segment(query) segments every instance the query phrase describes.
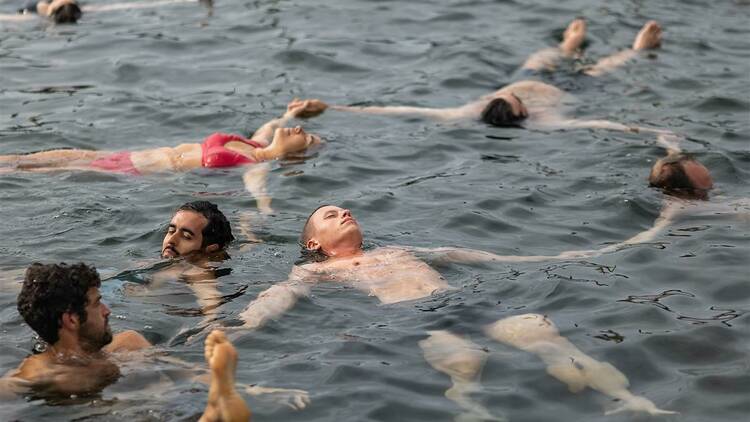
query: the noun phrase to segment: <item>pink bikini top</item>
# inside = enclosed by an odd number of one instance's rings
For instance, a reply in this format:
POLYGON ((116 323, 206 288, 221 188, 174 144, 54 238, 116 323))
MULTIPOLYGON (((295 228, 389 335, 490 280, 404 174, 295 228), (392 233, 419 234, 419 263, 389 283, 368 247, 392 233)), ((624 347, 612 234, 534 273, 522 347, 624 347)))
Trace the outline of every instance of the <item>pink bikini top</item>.
POLYGON ((263 148, 263 145, 255 141, 246 139, 241 136, 233 134, 215 133, 205 138, 201 145, 202 151, 202 167, 229 167, 247 164, 255 163, 256 161, 237 152, 225 148, 225 144, 229 142, 241 142, 256 148, 263 148))

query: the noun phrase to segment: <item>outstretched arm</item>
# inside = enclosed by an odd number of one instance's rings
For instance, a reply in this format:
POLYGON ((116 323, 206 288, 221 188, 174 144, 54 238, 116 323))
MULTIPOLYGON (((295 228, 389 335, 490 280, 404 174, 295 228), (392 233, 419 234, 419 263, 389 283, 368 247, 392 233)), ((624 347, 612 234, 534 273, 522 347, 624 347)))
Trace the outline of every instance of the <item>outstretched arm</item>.
POLYGON ((269 120, 253 133, 251 139, 257 142, 264 144, 264 146, 270 145, 274 136, 275 130, 282 127, 287 124, 287 122, 295 116, 288 107, 288 109, 281 117, 269 120))
POLYGON ((648 21, 642 28, 636 37, 632 46, 632 48, 624 50, 599 60, 596 64, 583 71, 589 76, 601 76, 612 71, 626 63, 637 56, 639 51, 649 49, 660 47, 662 31, 660 25, 654 21, 648 21))
POLYGON ((129 10, 153 8, 158 7, 175 4, 190 3, 199 3, 199 0, 158 0, 154 1, 144 1, 126 2, 101 5, 85 5, 81 7, 84 12, 99 12, 123 10, 129 10))
POLYGON ((366 106, 362 107, 358 106, 331 106, 332 109, 342 111, 358 113, 398 116, 407 116, 429 118, 439 120, 457 120, 467 117, 463 108, 429 108, 406 106, 366 106))
POLYGON ((273 213, 273 209, 271 207, 271 198, 266 189, 268 174, 270 170, 270 165, 267 163, 259 163, 248 167, 243 176, 243 181, 246 189, 253 197, 256 201, 257 207, 260 212, 264 214, 269 214, 273 213))
POLYGON ((398 116, 408 116, 430 118, 440 120, 455 120, 469 117, 473 117, 472 111, 466 107, 452 108, 429 108, 406 106, 350 106, 330 105, 318 99, 300 100, 296 99, 289 103, 289 107, 301 106, 302 110, 298 113, 298 117, 306 118, 313 117, 323 113, 327 109, 356 113, 398 116))
POLYGON ((254 329, 264 326, 267 322, 280 316, 294 306, 299 298, 308 296, 310 292, 310 288, 302 279, 301 274, 306 271, 299 267, 295 267, 288 281, 276 284, 258 295, 256 299, 248 305, 246 309, 239 315, 240 319, 244 321, 243 327, 254 329))
POLYGON ((445 247, 441 248, 408 248, 413 251, 431 254, 435 259, 448 262, 463 263, 467 264, 489 262, 538 262, 559 260, 584 259, 595 257, 625 249, 633 245, 642 244, 653 241, 662 230, 671 224, 675 217, 684 210, 686 204, 679 201, 667 200, 652 227, 624 241, 598 249, 566 251, 556 255, 500 255, 485 251, 470 249, 445 247))

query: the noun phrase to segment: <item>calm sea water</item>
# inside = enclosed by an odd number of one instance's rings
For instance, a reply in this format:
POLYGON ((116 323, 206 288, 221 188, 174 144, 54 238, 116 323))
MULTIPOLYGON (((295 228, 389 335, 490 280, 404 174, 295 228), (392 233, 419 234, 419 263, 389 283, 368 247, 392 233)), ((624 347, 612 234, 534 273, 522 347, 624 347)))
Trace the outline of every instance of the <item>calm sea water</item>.
MULTIPOLYGON (((0 24, 0 154, 59 148, 136 149, 198 141, 215 130, 247 133, 281 112, 292 97, 319 97, 334 103, 404 104, 436 107, 459 105, 511 82, 518 66, 533 51, 553 44, 570 19, 582 15, 590 23, 585 63, 627 46, 646 19, 657 19, 665 28, 663 49, 597 81, 575 75, 572 64, 545 78, 581 99, 576 115, 670 128, 692 138, 684 146, 710 168, 716 183, 716 201, 750 196, 750 7, 747 1, 414 1, 217 1, 212 10, 197 4, 87 15, 77 26, 50 26, 44 23, 0 24)), ((363 225, 369 245, 463 246, 510 254, 549 254, 617 242, 649 227, 659 212, 663 194, 645 186, 650 165, 664 153, 647 136, 583 130, 544 132, 489 128, 474 123, 446 124, 417 120, 328 113, 303 125, 329 142, 305 163, 273 162, 269 185, 276 214, 261 219, 241 182, 242 169, 202 170, 183 174, 135 177, 86 173, 0 175, 0 330, 0 371, 12 370, 30 351, 33 338, 14 307, 23 270, 30 262, 86 261, 108 276, 157 263, 162 234, 174 208, 187 200, 207 199, 218 203, 236 226, 247 219, 264 243, 256 244, 239 235, 218 287, 227 298, 220 315, 229 322, 260 292, 285 277, 300 253, 295 242, 307 213, 323 202, 350 207, 363 225)), ((547 314, 571 342, 596 359, 610 362, 630 378, 632 391, 681 414, 663 420, 744 420, 750 412, 750 341, 749 226, 747 217, 710 215, 682 218, 658 237, 658 245, 642 246, 584 262, 439 267, 455 291, 413 303, 384 306, 357 291, 338 286, 322 286, 281 319, 239 341, 241 382, 309 390, 313 404, 301 412, 249 398, 257 420, 332 420, 451 421, 461 410, 442 396, 451 381, 425 363, 417 343, 428 329, 451 329, 491 351, 476 398, 497 415, 516 421, 632 420, 633 415, 602 416, 610 400, 591 389, 575 395, 547 373, 538 357, 484 339, 480 325, 525 311, 547 314)), ((2 420, 191 420, 203 410, 206 390, 162 364, 144 363, 97 397, 55 403, 23 400, 2 405, 2 420)), ((146 290, 137 286, 152 273, 145 270, 109 279, 104 288, 114 329, 137 329, 172 355, 203 366, 201 343, 169 346, 169 339, 200 320, 191 290, 177 281, 146 290), (138 296, 126 294, 135 285, 138 296)), ((2 1, 3 11, 12 11, 18 2, 2 1)))

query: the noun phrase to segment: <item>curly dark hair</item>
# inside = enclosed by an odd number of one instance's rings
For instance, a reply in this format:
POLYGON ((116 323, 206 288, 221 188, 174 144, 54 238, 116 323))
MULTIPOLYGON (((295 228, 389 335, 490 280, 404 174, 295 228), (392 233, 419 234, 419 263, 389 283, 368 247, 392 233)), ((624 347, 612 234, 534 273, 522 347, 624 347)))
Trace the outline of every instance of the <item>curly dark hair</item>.
POLYGON ((58 341, 62 315, 67 312, 72 312, 79 316, 81 323, 86 321, 87 292, 91 288, 98 288, 101 284, 100 276, 94 267, 81 263, 70 265, 64 263, 56 264, 49 264, 33 263, 26 271, 22 289, 17 298, 17 307, 18 311, 28 325, 48 344, 53 344, 58 341))
POLYGON ((230 224, 225 215, 220 211, 216 205, 208 201, 192 201, 184 204, 177 209, 177 212, 182 211, 190 211, 198 213, 204 216, 208 222, 202 233, 203 241, 201 246, 205 247, 212 244, 218 244, 221 249, 225 249, 230 242, 234 240, 231 230, 230 224))

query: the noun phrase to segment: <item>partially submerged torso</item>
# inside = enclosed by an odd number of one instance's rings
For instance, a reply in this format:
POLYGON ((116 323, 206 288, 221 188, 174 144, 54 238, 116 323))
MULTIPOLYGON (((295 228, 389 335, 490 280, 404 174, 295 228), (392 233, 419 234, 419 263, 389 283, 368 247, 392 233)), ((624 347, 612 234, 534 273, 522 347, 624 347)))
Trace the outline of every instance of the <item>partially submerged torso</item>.
POLYGON ((40 354, 31 356, 25 359, 14 373, 9 376, 28 381, 32 390, 37 393, 57 395, 84 394, 97 392, 114 382, 120 377, 119 367, 109 359, 107 353, 99 353, 94 356, 87 356, 86 358, 53 356, 49 351, 40 354))
POLYGON ((405 250, 385 247, 369 251, 359 256, 347 258, 334 258, 324 262, 305 265, 303 269, 315 273, 322 281, 341 282, 350 284, 358 289, 378 298, 381 302, 387 304, 419 299, 450 288, 441 275, 424 262, 405 250))
POLYGON ((526 107, 529 113, 529 117, 526 122, 538 122, 543 123, 548 120, 559 120, 565 108, 576 102, 576 98, 552 85, 537 81, 529 80, 523 80, 505 86, 499 90, 482 97, 477 101, 466 106, 474 116, 479 116, 490 101, 502 95, 511 93, 518 97, 526 107))

